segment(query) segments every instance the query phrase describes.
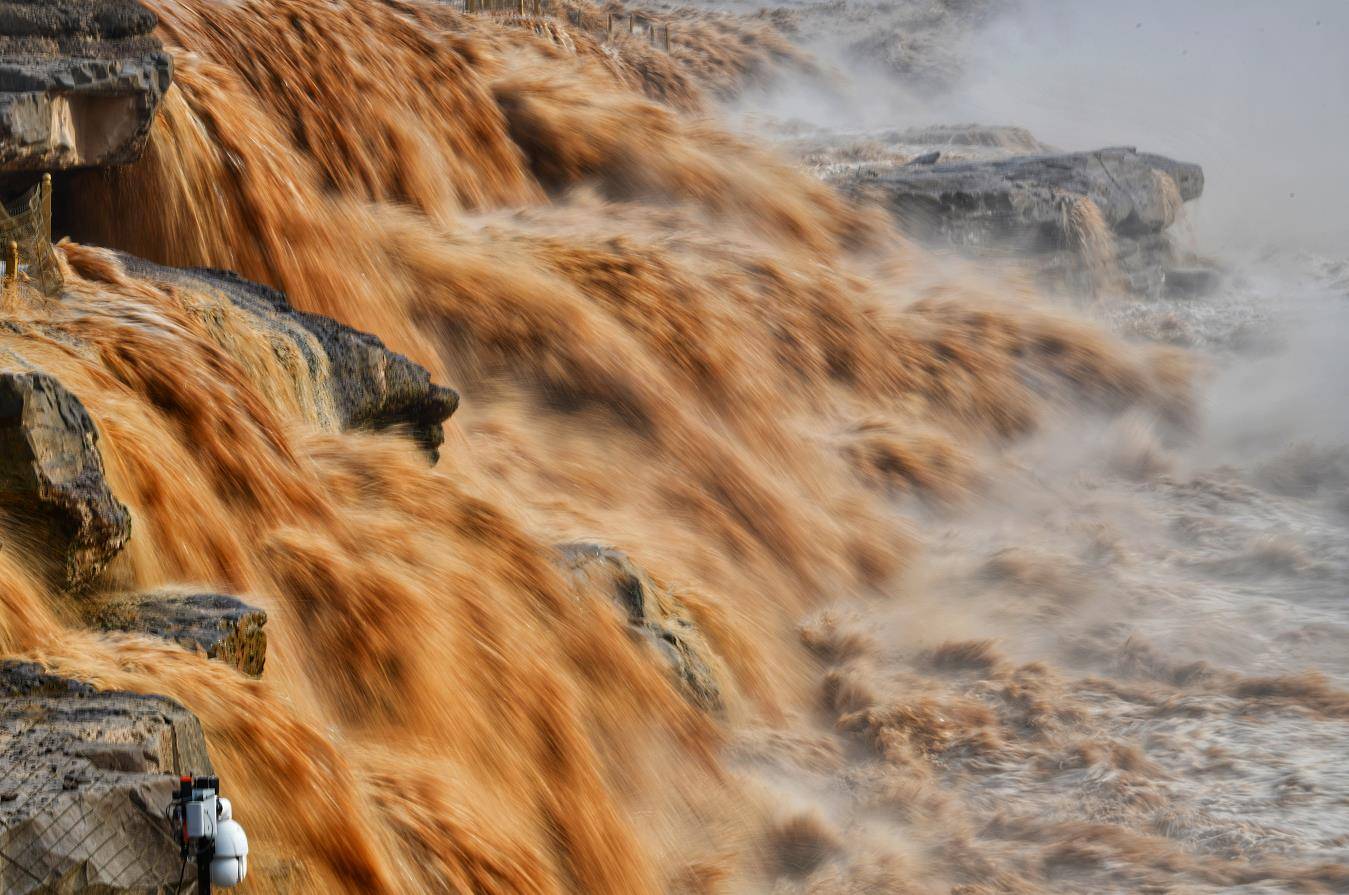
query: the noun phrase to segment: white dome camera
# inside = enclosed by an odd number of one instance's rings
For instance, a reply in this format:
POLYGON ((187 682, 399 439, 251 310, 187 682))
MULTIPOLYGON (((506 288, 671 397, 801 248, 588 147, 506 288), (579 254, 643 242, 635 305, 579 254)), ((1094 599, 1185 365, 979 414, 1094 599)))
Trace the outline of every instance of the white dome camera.
POLYGON ((226 888, 235 886, 245 878, 247 871, 248 840, 243 827, 232 819, 232 807, 228 799, 221 797, 218 801, 218 822, 216 832, 214 855, 210 865, 211 880, 213 885, 226 888))
POLYGON ((219 783, 218 777, 181 777, 179 791, 170 806, 170 816, 179 835, 184 864, 191 857, 198 865, 198 891, 204 895, 213 887, 229 888, 238 885, 247 875, 248 839, 242 826, 233 819, 231 801, 218 795, 219 783))

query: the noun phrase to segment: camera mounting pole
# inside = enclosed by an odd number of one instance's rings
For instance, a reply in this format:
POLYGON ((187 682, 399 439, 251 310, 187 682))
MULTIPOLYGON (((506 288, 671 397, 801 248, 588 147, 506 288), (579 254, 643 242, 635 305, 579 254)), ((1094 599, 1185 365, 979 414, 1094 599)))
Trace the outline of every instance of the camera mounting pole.
POLYGON ((174 824, 184 862, 191 858, 197 867, 197 892, 201 895, 209 895, 213 887, 230 888, 242 881, 247 873, 248 841, 242 826, 233 820, 230 800, 219 796, 219 779, 215 777, 197 777, 185 776, 180 778, 178 791, 170 806, 170 816, 174 824))

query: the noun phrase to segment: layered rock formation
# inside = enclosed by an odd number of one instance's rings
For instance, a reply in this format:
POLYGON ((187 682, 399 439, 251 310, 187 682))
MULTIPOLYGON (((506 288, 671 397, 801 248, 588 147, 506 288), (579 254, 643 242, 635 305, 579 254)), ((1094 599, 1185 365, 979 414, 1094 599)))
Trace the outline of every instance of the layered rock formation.
POLYGON ((330 405, 319 409, 320 414, 334 417, 315 421, 344 430, 404 429, 435 462, 443 437, 442 424, 458 408, 459 396, 455 390, 432 383, 427 369, 388 349, 378 337, 356 330, 327 317, 300 311, 292 307, 284 294, 226 271, 199 269, 184 270, 161 266, 126 255, 120 256, 127 271, 143 279, 185 287, 195 292, 219 297, 252 316, 258 327, 292 344, 301 356, 314 387, 332 399, 330 405))
POLYGON ((264 671, 267 647, 266 612, 233 596, 217 594, 163 592, 111 599, 104 604, 99 620, 103 628, 144 634, 173 642, 190 651, 200 651, 208 657, 225 663, 250 676, 259 677, 264 671))
POLYGON ((126 543, 131 533, 131 518, 125 506, 113 495, 104 477, 96 427, 80 401, 54 378, 41 372, 0 372, 0 513, 12 534, 37 548, 24 551, 46 566, 40 570, 60 589, 76 591, 86 588, 126 543))
POLYGON ((993 162, 944 164, 884 172, 868 172, 850 186, 881 189, 890 207, 910 232, 925 235, 938 234, 956 244, 1012 243, 1031 251, 1041 242, 1061 235, 1064 197, 1090 197, 1114 232, 1128 237, 1160 232, 1174 220, 1176 209, 1158 175, 1168 176, 1182 202, 1197 198, 1203 190, 1203 172, 1199 167, 1124 147, 1082 153, 1018 156, 993 162))
POLYGON ((9 0, 0 3, 0 175, 125 163, 139 157, 160 101, 171 81, 171 61, 154 35, 156 17, 134 0, 9 0))
MULTIPOLYGON (((281 294, 226 272, 170 269, 122 255, 127 272, 158 285, 176 286, 184 307, 208 323, 204 328, 227 351, 242 351, 244 342, 261 343, 266 353, 294 359, 283 378, 310 397, 300 410, 316 425, 333 430, 403 430, 434 460, 443 437, 442 424, 458 406, 458 393, 433 383, 427 370, 386 348, 378 338, 323 317, 294 310, 281 294), (231 325, 221 324, 223 310, 230 312, 231 325)), ((107 482, 98 445, 98 429, 78 398, 53 377, 17 355, 9 361, 22 369, 0 370, 0 518, 10 539, 21 542, 22 552, 55 589, 76 594, 87 592, 132 535, 132 517, 107 482)), ((194 603, 136 607, 138 623, 112 626, 158 634, 219 656, 250 674, 260 673, 266 640, 259 634, 265 616, 250 607, 220 604, 220 598, 202 597, 194 603), (195 619, 209 604, 213 615, 195 619), (210 633, 200 629, 209 620, 210 633)), ((258 383, 266 391, 286 384, 269 380, 258 383)), ((254 372, 242 355, 241 365, 254 372)))
POLYGON ((1201 167, 1124 147, 1074 153, 1049 153, 1021 129, 964 127, 888 133, 877 145, 885 148, 874 162, 824 165, 820 173, 854 199, 879 203, 889 211, 904 232, 930 244, 949 246, 968 253, 1027 261, 1048 282, 1090 292, 1104 285, 1152 296, 1208 283, 1174 247, 1166 233, 1185 203, 1201 196, 1205 182, 1201 167), (1167 285, 1169 271, 1176 271, 1177 287, 1167 285))
POLYGON ((200 723, 188 711, 165 697, 103 691, 51 674, 33 664, 4 662, 0 664, 0 891, 17 895, 70 892, 144 893, 161 891, 180 877, 181 859, 165 814, 179 774, 213 774, 200 723))

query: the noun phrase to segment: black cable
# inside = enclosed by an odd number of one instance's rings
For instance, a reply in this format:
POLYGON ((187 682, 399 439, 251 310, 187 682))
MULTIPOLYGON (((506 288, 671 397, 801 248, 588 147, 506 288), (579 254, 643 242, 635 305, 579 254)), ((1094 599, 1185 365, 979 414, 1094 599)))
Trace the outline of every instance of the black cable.
POLYGON ((181 891, 181 887, 183 883, 185 874, 185 869, 187 861, 187 854, 184 852, 182 864, 180 868, 180 877, 175 889, 175 895, 180 895, 181 891))

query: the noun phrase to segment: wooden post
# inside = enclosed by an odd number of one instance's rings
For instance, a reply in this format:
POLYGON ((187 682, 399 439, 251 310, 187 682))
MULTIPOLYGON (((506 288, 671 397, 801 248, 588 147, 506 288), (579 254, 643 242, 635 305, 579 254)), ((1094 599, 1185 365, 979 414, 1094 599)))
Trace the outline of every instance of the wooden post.
POLYGON ((612 35, 613 15, 611 12, 608 15, 608 22, 606 32, 606 36, 608 37, 612 35))
POLYGON ((629 35, 633 34, 634 28, 634 16, 630 12, 629 17, 629 35))
POLYGON ((670 28, 668 24, 666 24, 664 30, 664 48, 666 53, 670 53, 670 28))
POLYGON ((519 14, 523 17, 526 13, 525 0, 519 0, 519 14))

